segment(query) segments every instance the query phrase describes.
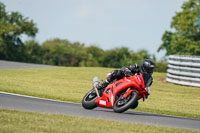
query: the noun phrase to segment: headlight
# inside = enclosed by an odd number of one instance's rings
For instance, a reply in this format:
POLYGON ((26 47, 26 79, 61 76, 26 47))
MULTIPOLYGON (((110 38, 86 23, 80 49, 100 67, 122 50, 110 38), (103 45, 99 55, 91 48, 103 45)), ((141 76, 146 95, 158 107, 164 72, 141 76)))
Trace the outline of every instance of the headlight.
POLYGON ((148 93, 150 96, 150 87, 146 87, 145 89, 148 93))

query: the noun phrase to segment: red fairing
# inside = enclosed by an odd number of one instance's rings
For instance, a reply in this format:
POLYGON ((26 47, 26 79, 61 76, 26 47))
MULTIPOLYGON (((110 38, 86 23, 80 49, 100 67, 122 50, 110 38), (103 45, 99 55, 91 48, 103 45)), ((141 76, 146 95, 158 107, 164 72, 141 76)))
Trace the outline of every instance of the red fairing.
POLYGON ((125 89, 129 88, 124 95, 125 99, 130 93, 131 95, 131 92, 136 91, 139 95, 139 99, 143 97, 145 96, 143 95, 148 95, 148 92, 144 89, 145 87, 144 81, 142 75, 143 74, 138 74, 140 75, 136 75, 129 77, 124 77, 124 78, 113 83, 107 86, 104 91, 102 97, 97 98, 95 102, 97 106, 105 107, 110 108, 112 108, 116 98, 117 94, 125 89))

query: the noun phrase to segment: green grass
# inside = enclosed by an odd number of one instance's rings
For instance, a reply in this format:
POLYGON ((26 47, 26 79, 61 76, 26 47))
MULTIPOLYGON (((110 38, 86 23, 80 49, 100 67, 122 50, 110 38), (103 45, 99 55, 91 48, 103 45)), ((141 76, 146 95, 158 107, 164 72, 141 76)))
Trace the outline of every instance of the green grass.
MULTIPOLYGON (((113 70, 109 68, 96 68, 74 67, 69 67, 65 68, 61 68, 39 69, 29 69, 7 70, 0 70, 0 91, 3 91, 28 95, 47 98, 68 101, 76 102, 80 102, 87 91, 91 89, 92 85, 92 80, 94 76, 98 76, 101 79, 105 79, 105 75, 113 70)), ((154 82, 151 88, 151 94, 148 99, 144 102, 140 101, 137 111, 150 112, 171 115, 187 117, 200 119, 200 88, 180 86, 164 82, 166 74, 164 73, 153 73, 154 82)))
POLYGON ((131 133, 135 132, 140 133, 172 133, 170 132, 177 133, 199 133, 199 131, 188 130, 182 129, 163 127, 154 126, 138 124, 123 123, 98 119, 85 118, 77 117, 62 115, 42 114, 38 113, 33 113, 14 111, 4 110, 0 110, 0 132, 3 133, 102 133, 106 132, 113 133, 131 133))

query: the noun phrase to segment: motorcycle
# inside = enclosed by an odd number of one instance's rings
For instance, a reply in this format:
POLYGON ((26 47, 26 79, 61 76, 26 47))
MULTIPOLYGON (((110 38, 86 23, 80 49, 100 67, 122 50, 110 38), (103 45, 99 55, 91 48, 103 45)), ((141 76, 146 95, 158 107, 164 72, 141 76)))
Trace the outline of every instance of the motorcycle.
POLYGON ((126 76, 121 79, 114 82, 108 85, 102 92, 95 87, 97 86, 99 82, 98 77, 93 78, 93 89, 90 90, 83 98, 82 102, 82 106, 86 109, 93 109, 97 107, 98 106, 99 107, 110 108, 114 110, 114 112, 121 113, 129 109, 130 108, 135 109, 138 105, 138 100, 142 98, 143 98, 143 101, 148 98, 148 97, 150 93, 150 89, 146 83, 145 85, 144 78, 147 77, 144 73, 139 73, 139 74, 128 77, 126 77, 126 76))

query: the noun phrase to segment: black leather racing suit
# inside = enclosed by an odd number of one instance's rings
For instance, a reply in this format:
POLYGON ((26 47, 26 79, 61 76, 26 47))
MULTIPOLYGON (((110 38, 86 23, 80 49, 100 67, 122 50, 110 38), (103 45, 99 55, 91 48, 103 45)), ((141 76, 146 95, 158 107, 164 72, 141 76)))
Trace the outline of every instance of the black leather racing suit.
POLYGON ((100 88, 104 90, 107 86, 109 84, 113 82, 123 78, 125 76, 132 76, 136 74, 142 73, 144 80, 146 88, 147 87, 151 86, 152 82, 153 82, 152 73, 149 73, 142 71, 141 67, 136 64, 134 65, 132 65, 127 67, 123 67, 119 70, 114 70, 112 71, 110 76, 104 81, 101 81, 103 82, 99 85, 99 89, 100 88))

